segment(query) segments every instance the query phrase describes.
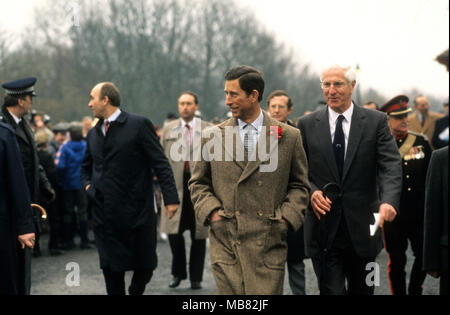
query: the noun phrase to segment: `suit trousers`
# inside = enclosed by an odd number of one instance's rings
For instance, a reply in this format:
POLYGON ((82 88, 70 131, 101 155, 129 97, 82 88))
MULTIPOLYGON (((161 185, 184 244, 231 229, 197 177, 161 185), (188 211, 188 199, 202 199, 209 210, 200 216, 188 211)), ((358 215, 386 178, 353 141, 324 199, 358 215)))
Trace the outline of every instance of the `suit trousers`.
POLYGON ((409 295, 422 295, 422 286, 426 277, 426 272, 422 270, 423 254, 423 222, 394 220, 393 222, 386 222, 384 229, 385 247, 389 257, 388 270, 391 291, 393 295, 406 295, 406 274, 405 269, 407 260, 406 253, 408 246, 408 240, 410 241, 412 250, 415 257, 413 265, 411 270, 408 291, 409 295))
POLYGON ((348 236, 349 234, 344 218, 341 216, 339 227, 332 245, 330 249, 320 258, 316 257, 312 258, 313 267, 319 282, 320 294, 323 295, 373 295, 375 287, 366 285, 366 278, 368 274, 365 267, 370 263, 375 262, 375 257, 360 257, 356 252, 348 236), (345 283, 347 279, 347 289, 345 283))
POLYGON ((186 253, 185 242, 183 234, 186 230, 189 230, 191 234, 191 243, 189 265, 190 281, 201 282, 203 277, 204 264, 206 251, 206 239, 199 240, 195 238, 196 224, 195 215, 188 187, 188 182, 190 178, 190 172, 184 172, 184 180, 183 207, 180 221, 179 232, 176 234, 169 234, 168 236, 173 258, 172 263, 172 275, 182 279, 187 279, 186 262, 186 253))
POLYGON ((440 256, 441 262, 441 269, 439 270, 440 274, 440 295, 448 295, 448 287, 449 277, 448 271, 449 267, 448 254, 448 246, 441 246, 441 258, 440 256))
MULTIPOLYGON (((108 267, 102 270, 104 275, 106 286, 107 294, 110 295, 117 296, 126 295, 125 288, 125 272, 113 272, 108 267)), ((153 274, 153 270, 135 270, 133 274, 131 283, 129 289, 129 295, 143 295, 145 288, 147 284, 151 279, 153 274)))

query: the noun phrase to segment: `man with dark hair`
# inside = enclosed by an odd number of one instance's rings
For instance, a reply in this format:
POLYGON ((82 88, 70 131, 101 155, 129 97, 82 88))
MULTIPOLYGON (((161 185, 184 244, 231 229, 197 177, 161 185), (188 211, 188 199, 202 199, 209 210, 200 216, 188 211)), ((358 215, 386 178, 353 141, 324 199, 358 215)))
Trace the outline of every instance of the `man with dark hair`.
MULTIPOLYGON (((47 177, 43 168, 40 164, 37 152, 37 149, 33 134, 29 124, 24 117, 29 113, 33 102, 33 97, 37 95, 34 90, 34 86, 37 80, 36 78, 27 78, 2 84, 2 86, 6 91, 5 100, 0 116, 0 121, 8 124, 15 130, 17 142, 20 150, 31 200, 32 203, 38 203, 41 197, 48 201, 53 201, 55 197, 55 193, 47 177)), ((35 256, 41 256, 39 244, 39 228, 38 217, 35 218, 36 230, 36 239, 34 251, 35 256)), ((20 294, 25 294, 25 288, 20 288, 20 294)), ((20 257, 21 261, 24 261, 24 257, 20 257)))
POLYGON ((30 198, 19 149, 17 145, 16 138, 14 131, 9 125, 0 122, 0 254, 0 296, 7 295, 15 295, 22 294, 21 289, 24 285, 24 280, 19 276, 23 273, 18 253, 19 251, 23 257, 23 250, 24 246, 33 248, 35 240, 35 227, 30 202, 30 198))
POLYGON ((197 94, 190 92, 183 92, 178 99, 178 110, 181 118, 166 124, 162 132, 161 139, 161 143, 172 167, 177 187, 179 198, 181 202, 180 209, 175 215, 167 213, 162 213, 161 220, 162 231, 168 235, 173 258, 172 263, 172 274, 173 278, 168 287, 177 288, 181 281, 187 278, 185 241, 183 235, 186 230, 189 230, 191 234, 191 243, 189 265, 189 276, 192 289, 200 289, 203 276, 205 254, 206 252, 206 240, 208 233, 208 228, 196 220, 188 186, 188 182, 191 176, 191 171, 193 167, 191 156, 197 150, 200 143, 199 139, 203 129, 207 128, 210 124, 194 116, 199 107, 197 94), (171 153, 173 148, 181 142, 185 149, 186 155, 181 159, 175 159, 171 153))
POLYGON ((83 161, 86 149, 86 144, 83 140, 82 125, 78 123, 71 123, 69 130, 71 140, 63 145, 58 153, 58 158, 56 164, 58 171, 60 184, 62 191, 64 208, 63 215, 63 229, 64 249, 69 250, 74 249, 74 243, 73 238, 74 234, 73 227, 73 221, 76 217, 79 228, 79 232, 81 240, 80 249, 90 249, 88 242, 88 224, 87 203, 86 196, 82 188, 80 180, 80 173, 81 165, 83 161))
POLYGON ((225 76, 226 103, 234 117, 219 125, 207 129, 203 132, 202 149, 209 144, 209 134, 213 134, 214 142, 221 146, 219 151, 225 153, 225 157, 215 158, 205 157, 194 163, 194 170, 189 184, 197 220, 204 225, 210 225, 210 245, 211 265, 219 294, 255 295, 274 294, 282 295, 287 253, 287 229, 298 230, 303 223, 303 212, 307 207, 309 191, 306 157, 303 148, 299 130, 279 122, 260 109, 260 103, 263 97, 264 87, 264 79, 261 72, 248 66, 242 66, 231 69, 225 76), (261 151, 266 152, 270 142, 269 165, 272 157, 277 163, 273 169, 266 169, 267 159, 261 151))
MULTIPOLYGON (((304 231, 302 226, 298 231, 294 232, 289 230, 287 238, 288 250, 287 262, 289 279, 291 290, 294 295, 305 295, 305 265, 303 261, 305 259, 304 242, 304 231)), ((296 127, 294 123, 288 119, 293 110, 293 102, 289 95, 285 91, 277 90, 270 94, 267 100, 267 106, 269 115, 273 118, 281 122, 289 125, 293 127, 296 127)))
POLYGON ((120 110, 120 92, 113 83, 99 83, 91 90, 89 106, 95 117, 99 119, 95 127, 90 130, 87 136, 87 148, 81 171, 81 184, 93 202, 92 211, 96 244, 99 252, 100 264, 105 278, 107 293, 111 295, 125 295, 125 271, 134 270, 132 282, 129 288, 129 295, 142 295, 157 265, 156 240, 156 216, 154 208, 154 197, 152 183, 153 177, 152 168, 158 178, 168 213, 176 213, 179 201, 172 170, 158 140, 153 125, 147 118, 125 112, 120 110))

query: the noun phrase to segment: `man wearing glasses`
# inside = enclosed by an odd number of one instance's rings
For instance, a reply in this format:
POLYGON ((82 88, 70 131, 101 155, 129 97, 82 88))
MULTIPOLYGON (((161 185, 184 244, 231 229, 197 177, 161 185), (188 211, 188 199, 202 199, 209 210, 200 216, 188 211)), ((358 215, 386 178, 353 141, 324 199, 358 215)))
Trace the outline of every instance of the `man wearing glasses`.
POLYGON ((303 139, 303 143, 308 159, 311 188, 310 206, 306 213, 304 226, 305 232, 306 255, 312 258, 313 266, 319 282, 320 293, 324 295, 362 294, 373 295, 374 287, 365 281, 369 272, 366 268, 373 262, 383 246, 383 240, 379 229, 374 236, 370 236, 370 226, 375 222, 374 213, 380 213, 380 228, 387 221, 392 221, 397 215, 402 182, 401 159, 395 141, 390 132, 385 114, 358 106, 352 100, 352 94, 356 85, 356 73, 351 67, 333 66, 322 72, 321 83, 327 107, 299 119, 299 126, 303 139), (323 195, 331 184, 335 187, 333 195, 323 195))

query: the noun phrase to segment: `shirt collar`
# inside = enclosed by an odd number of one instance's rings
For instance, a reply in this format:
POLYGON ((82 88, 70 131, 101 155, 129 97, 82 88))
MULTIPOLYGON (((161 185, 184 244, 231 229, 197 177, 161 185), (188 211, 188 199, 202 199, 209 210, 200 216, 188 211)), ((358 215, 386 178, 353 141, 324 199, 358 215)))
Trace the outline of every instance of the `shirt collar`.
POLYGON ((329 115, 330 119, 330 123, 335 124, 339 116, 342 115, 344 116, 346 121, 349 122, 351 122, 352 117, 354 109, 354 105, 352 101, 351 105, 344 113, 340 114, 334 111, 329 107, 328 108, 329 115))
MULTIPOLYGON (((260 114, 256 120, 249 125, 251 125, 257 130, 259 131, 262 128, 264 120, 264 116, 262 110, 260 110, 260 114)), ((245 129, 243 128, 247 126, 247 123, 238 118, 238 122, 239 128, 240 130, 245 129)))
POLYGON ((13 114, 12 112, 8 111, 9 113, 13 118, 16 124, 19 125, 19 124, 22 120, 22 118, 20 118, 13 114))
POLYGON ((187 124, 188 126, 189 124, 190 129, 193 130, 195 129, 196 123, 196 122, 198 118, 194 117, 193 121, 192 119, 189 123, 186 123, 183 119, 179 119, 181 120, 181 126, 183 130, 187 124))
POLYGON ((116 120, 117 120, 117 119, 120 115, 121 114, 121 110, 119 108, 108 118, 104 120, 108 120, 110 123, 116 120))

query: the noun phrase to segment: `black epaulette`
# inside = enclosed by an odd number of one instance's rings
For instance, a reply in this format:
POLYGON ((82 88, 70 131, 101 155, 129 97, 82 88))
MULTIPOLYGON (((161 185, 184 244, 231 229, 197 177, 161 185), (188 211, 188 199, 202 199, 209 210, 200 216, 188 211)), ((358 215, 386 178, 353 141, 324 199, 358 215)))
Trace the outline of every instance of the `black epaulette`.
POLYGON ((429 141, 426 135, 417 133, 416 132, 408 131, 408 133, 417 137, 420 137, 424 139, 424 141, 429 141))

